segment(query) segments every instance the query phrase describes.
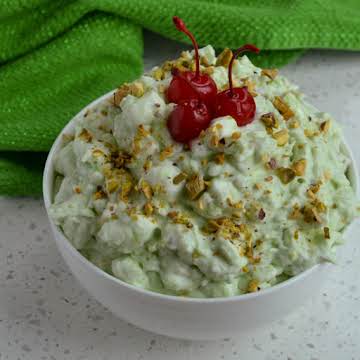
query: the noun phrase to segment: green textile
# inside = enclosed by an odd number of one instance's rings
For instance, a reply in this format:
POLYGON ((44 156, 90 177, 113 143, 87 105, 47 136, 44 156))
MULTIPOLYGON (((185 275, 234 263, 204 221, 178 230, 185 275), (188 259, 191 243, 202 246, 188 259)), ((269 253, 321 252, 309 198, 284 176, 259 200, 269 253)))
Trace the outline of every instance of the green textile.
POLYGON ((360 50, 360 0, 228 0, 224 1, 208 0, 0 0, 0 194, 17 195, 35 195, 41 193, 41 172, 46 152, 64 125, 83 107, 92 100, 122 83, 133 79, 142 72, 142 28, 148 29, 172 39, 188 42, 186 38, 173 27, 171 19, 174 14, 182 17, 202 45, 210 43, 217 48, 229 47, 235 48, 247 42, 254 43, 265 51, 253 60, 261 66, 281 66, 295 59, 308 48, 327 48, 353 50, 360 50))

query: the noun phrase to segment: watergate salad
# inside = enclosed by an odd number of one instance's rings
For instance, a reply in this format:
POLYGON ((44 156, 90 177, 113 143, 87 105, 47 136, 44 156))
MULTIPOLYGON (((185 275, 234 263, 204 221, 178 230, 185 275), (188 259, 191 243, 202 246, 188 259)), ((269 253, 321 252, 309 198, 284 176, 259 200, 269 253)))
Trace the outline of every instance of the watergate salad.
POLYGON ((261 69, 253 65, 245 54, 237 59, 228 48, 217 56, 210 45, 199 50, 200 72, 213 80, 218 93, 229 90, 228 67, 232 58, 232 87, 245 89, 255 106, 251 122, 228 115, 218 116, 217 99, 207 105, 181 101, 177 104, 169 101, 169 88, 173 79, 187 71, 194 73, 196 65, 194 52, 184 51, 179 59, 166 62, 132 83, 123 85, 111 96, 77 117, 74 134, 65 134, 62 147, 55 157, 56 180, 54 198, 49 214, 77 250, 98 267, 129 284, 160 293, 193 297, 224 297, 259 291, 292 277, 320 262, 334 260, 336 246, 342 243, 342 232, 355 216, 357 204, 356 197, 348 176, 350 161, 343 144, 342 132, 331 116, 309 105, 297 88, 275 70, 261 69), (196 131, 198 136, 185 140, 178 136, 187 120, 180 117, 202 105, 200 116, 211 114, 206 126, 190 127, 190 133, 196 131), (170 123, 179 120, 178 128, 170 123))

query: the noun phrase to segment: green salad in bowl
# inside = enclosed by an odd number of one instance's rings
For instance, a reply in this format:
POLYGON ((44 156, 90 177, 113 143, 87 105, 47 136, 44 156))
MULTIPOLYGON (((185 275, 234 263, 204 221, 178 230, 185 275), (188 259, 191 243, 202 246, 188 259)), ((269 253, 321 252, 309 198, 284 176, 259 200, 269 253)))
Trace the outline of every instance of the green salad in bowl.
POLYGON ((217 56, 210 45, 199 50, 200 72, 207 75, 216 84, 217 92, 229 90, 228 71, 231 60, 232 85, 236 88, 246 88, 256 107, 250 122, 244 124, 231 114, 218 116, 216 98, 206 125, 191 129, 195 134, 191 139, 179 140, 182 131, 168 121, 181 105, 169 101, 169 89, 175 77, 196 67, 196 56, 185 50, 177 60, 166 62, 130 84, 126 84, 76 118, 74 131, 64 136, 62 148, 55 154, 54 162, 56 173, 54 197, 49 211, 52 219, 72 244, 90 261, 105 271, 130 284, 158 293, 204 298, 233 296, 256 291, 275 285, 321 262, 334 262, 337 247, 342 241, 342 232, 356 215, 358 205, 350 170, 351 162, 340 128, 330 115, 319 111, 308 103, 296 86, 272 69, 261 69, 253 65, 245 55, 237 60, 228 48, 217 56))

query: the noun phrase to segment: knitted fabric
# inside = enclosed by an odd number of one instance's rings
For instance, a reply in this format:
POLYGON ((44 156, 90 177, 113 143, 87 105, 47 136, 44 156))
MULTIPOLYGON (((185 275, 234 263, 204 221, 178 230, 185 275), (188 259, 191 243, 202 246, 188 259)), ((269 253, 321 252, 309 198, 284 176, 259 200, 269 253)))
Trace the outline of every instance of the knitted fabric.
POLYGON ((143 27, 172 39, 188 42, 185 36, 174 29, 171 19, 174 14, 182 17, 201 45, 210 44, 219 49, 226 47, 235 48, 245 43, 254 43, 264 51, 253 60, 260 66, 281 66, 295 59, 308 48, 327 48, 353 50, 360 50, 360 0, 303 0, 299 1, 277 0, 221 0, 56 0, 0 0, 0 194, 17 195, 35 195, 41 193, 41 174, 47 150, 66 123, 89 102, 122 83, 133 79, 141 74, 143 45, 142 32, 143 27))

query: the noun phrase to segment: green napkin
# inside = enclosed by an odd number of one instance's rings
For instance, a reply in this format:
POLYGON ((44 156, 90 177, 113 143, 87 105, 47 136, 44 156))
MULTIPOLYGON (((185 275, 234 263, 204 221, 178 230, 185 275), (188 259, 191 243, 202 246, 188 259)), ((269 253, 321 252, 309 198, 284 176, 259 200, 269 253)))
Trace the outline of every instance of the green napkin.
POLYGON ((174 29, 171 19, 174 14, 182 17, 202 45, 209 43, 218 48, 228 47, 235 48, 247 42, 254 43, 265 51, 253 60, 262 66, 281 66, 295 59, 309 48, 324 48, 360 50, 360 0, 292 0, 229 0, 225 1, 209 0, 22 0, 11 1, 0 0, 0 193, 11 195, 35 195, 41 192, 41 174, 46 152, 64 125, 83 107, 92 100, 124 82, 136 78, 142 71, 142 28, 148 29, 175 40, 188 41, 185 37, 174 29))

